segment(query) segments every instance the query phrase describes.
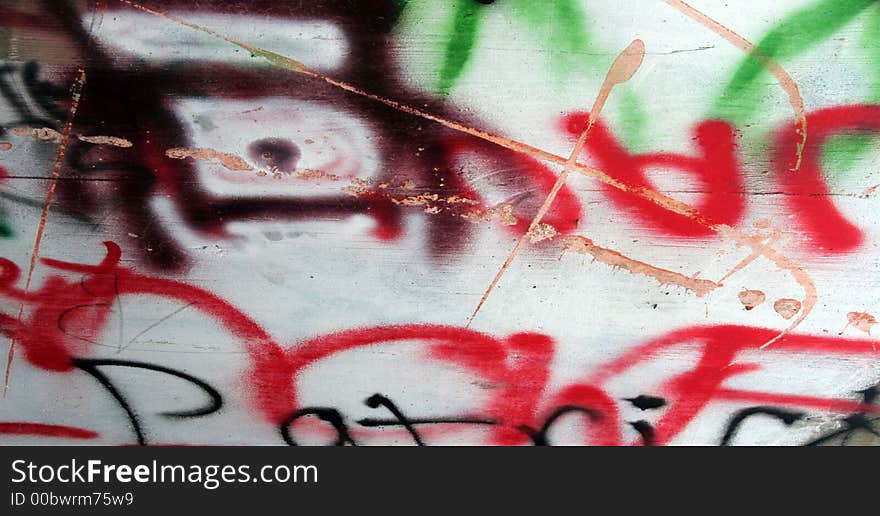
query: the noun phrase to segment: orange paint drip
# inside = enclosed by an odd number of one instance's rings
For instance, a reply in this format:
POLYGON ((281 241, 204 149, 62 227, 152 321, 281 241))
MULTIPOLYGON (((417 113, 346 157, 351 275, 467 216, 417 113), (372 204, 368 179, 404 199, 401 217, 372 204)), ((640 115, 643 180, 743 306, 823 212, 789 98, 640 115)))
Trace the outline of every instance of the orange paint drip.
POLYGON ((872 314, 861 312, 849 312, 847 315, 848 324, 865 333, 870 334, 871 328, 877 324, 877 320, 872 314))
POLYGON ((801 307, 800 301, 788 298, 782 298, 775 301, 773 307, 775 311, 786 320, 790 319, 800 311, 801 307))
MULTIPOLYGON (((718 281, 723 283, 723 282, 752 263, 758 258, 762 256, 762 252, 760 248, 754 251, 747 257, 735 266, 718 281)), ((764 241, 764 245, 772 245, 776 243, 781 236, 780 232, 777 230, 764 241)))
POLYGON ((766 296, 764 292, 759 290, 743 290, 737 295, 740 301, 746 310, 751 310, 762 304, 766 300, 766 296))
POLYGON ((255 170, 250 165, 241 158, 235 155, 221 152, 214 149, 206 148, 187 149, 185 148, 172 148, 165 152, 166 156, 175 159, 181 159, 192 158, 198 160, 212 161, 216 160, 224 167, 232 171, 250 171, 255 170))
MULTIPOLYGON (((51 204, 64 161, 76 113, 86 78, 86 72, 81 67, 78 71, 78 76, 73 85, 71 91, 72 98, 67 121, 60 142, 59 148, 54 165, 34 243, 24 289, 25 296, 29 291, 33 275, 39 255, 40 248, 51 204)), ((21 323, 24 312, 24 301, 21 300, 15 328, 13 332, 7 357, 4 380, 4 398, 9 387, 11 368, 15 354, 16 337, 20 331, 21 323)))
MULTIPOLYGON (((541 161, 549 162, 569 167, 569 159, 536 147, 441 117, 394 100, 367 92, 352 85, 310 69, 298 61, 282 56, 270 60, 271 64, 316 78, 341 89, 383 104, 405 113, 436 123, 448 128, 483 140, 541 161)), ((630 185, 614 178, 603 171, 580 163, 572 163, 570 169, 617 189, 639 197, 673 212, 687 217, 710 228, 712 223, 691 206, 644 187, 630 185)), ((142 6, 129 0, 118 0, 134 8, 209 34, 264 56, 274 54, 226 36, 171 15, 142 6)))
POLYGON ((645 53, 644 43, 637 38, 615 59, 608 71, 591 110, 588 121, 579 138, 563 169, 531 222, 527 231, 522 235, 483 295, 467 322, 466 327, 470 326, 491 293, 497 285, 528 239, 532 238, 574 167, 585 146, 588 135, 598 118, 614 86, 627 81, 634 75, 643 61, 645 53))
POLYGON ((129 148, 133 146, 132 142, 126 139, 112 136, 90 136, 78 135, 78 140, 95 145, 108 145, 123 148, 129 148))
POLYGON ((812 311, 818 301, 818 293, 814 283, 804 269, 800 267, 789 258, 780 253, 759 238, 748 236, 726 225, 719 225, 718 230, 724 235, 740 245, 748 246, 772 262, 780 269, 788 272, 801 287, 804 291, 805 296, 801 306, 801 315, 777 335, 762 345, 759 349, 764 349, 780 339, 800 325, 812 311))
POLYGON ((782 66, 758 48, 752 43, 735 32, 686 3, 680 0, 663 0, 668 4, 721 36, 767 68, 776 78, 783 90, 787 93, 791 105, 795 112, 798 125, 797 133, 801 139, 797 146, 796 160, 794 165, 790 170, 794 172, 799 170, 802 162, 802 158, 807 139, 807 123, 805 105, 796 82, 782 66))
POLYGON ((870 187, 866 189, 861 193, 857 197, 863 199, 869 197, 873 195, 879 188, 880 190, 880 184, 878 184, 870 187))
POLYGON ((564 245, 563 256, 567 253, 571 252, 593 256, 594 260, 611 266, 615 268, 621 268, 636 274, 641 274, 656 279, 662 285, 675 285, 694 292, 698 297, 702 297, 724 285, 708 280, 691 277, 672 271, 660 268, 624 255, 614 250, 598 246, 590 239, 580 236, 570 236, 563 238, 564 245))

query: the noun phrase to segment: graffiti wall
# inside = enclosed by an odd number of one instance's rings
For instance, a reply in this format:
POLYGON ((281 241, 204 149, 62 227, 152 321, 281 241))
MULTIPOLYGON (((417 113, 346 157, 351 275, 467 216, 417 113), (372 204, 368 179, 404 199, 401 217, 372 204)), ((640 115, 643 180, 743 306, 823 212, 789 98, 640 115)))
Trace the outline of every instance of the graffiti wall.
POLYGON ((880 172, 880 45, 880 4, 871 0, 789 0, 759 3, 663 0, 325 0, 303 1, 42 0, 0 2, 0 380, 0 444, 519 445, 847 445, 880 444, 880 362, 875 315, 880 313, 880 172))

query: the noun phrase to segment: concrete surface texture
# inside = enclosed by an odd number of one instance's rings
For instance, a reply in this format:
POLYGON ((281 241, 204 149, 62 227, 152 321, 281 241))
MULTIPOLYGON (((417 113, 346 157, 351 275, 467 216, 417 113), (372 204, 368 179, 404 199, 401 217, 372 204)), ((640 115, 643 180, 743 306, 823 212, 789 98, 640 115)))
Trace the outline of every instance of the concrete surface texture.
POLYGON ((781 0, 774 2, 703 0, 291 1, 0 1, 0 332, 4 393, 0 406, 0 444, 102 444, 869 445, 878 443, 880 361, 875 328, 880 288, 878 133, 880 121, 880 3, 867 0, 781 0))

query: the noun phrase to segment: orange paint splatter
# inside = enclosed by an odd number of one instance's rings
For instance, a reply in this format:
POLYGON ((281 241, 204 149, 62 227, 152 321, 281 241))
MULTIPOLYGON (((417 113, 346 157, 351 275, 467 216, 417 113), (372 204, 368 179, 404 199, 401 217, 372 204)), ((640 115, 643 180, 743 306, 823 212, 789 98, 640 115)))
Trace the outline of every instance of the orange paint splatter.
POLYGON ((847 317, 848 323, 860 331, 869 334, 871 329, 877 322, 876 318, 871 314, 862 312, 848 312, 847 317))
POLYGON ((880 190, 880 184, 877 184, 866 189, 861 193, 857 197, 863 199, 873 195, 879 188, 880 190))
MULTIPOLYGON (((36 235, 24 288, 24 295, 28 293, 38 258, 41 244, 51 204, 65 158, 70 136, 86 78, 86 72, 81 67, 71 89, 71 102, 65 127, 59 143, 59 147, 43 207, 36 235)), ((20 333, 21 322, 24 312, 24 301, 21 301, 15 327, 10 343, 5 370, 4 385, 4 398, 9 387, 11 369, 15 354, 16 336, 20 333)))
POLYGON ((672 271, 666 270, 626 256, 616 251, 598 246, 590 239, 580 236, 570 236, 563 238, 564 246, 563 255, 570 252, 594 256, 594 260, 614 267, 625 269, 635 274, 641 274, 658 280, 661 285, 676 285, 694 292, 699 298, 722 286, 721 284, 708 280, 691 277, 672 271))
POLYGON ((795 299, 787 298, 782 298, 774 302, 773 308, 777 313, 785 319, 788 320, 795 316, 801 309, 801 302, 795 299))
MULTIPOLYGON (((722 283, 738 272, 742 270, 764 254, 762 248, 758 247, 759 248, 753 248, 753 252, 735 266, 718 281, 722 283)), ((766 240, 761 244, 765 246, 771 246, 781 237, 781 233, 777 230, 768 236, 766 240)))
POLYGON ((466 327, 470 326, 494 288, 495 288, 526 242, 534 233, 546 214, 577 163, 577 159, 583 151, 589 134, 615 85, 628 81, 640 67, 645 55, 645 48, 643 40, 636 39, 615 59, 608 71, 590 112, 588 121, 556 181, 532 220, 528 229, 519 240, 495 276, 468 320, 466 327))
POLYGON ((250 171, 254 170, 252 166, 239 157, 232 154, 224 153, 208 148, 196 148, 192 149, 182 148, 167 149, 165 155, 174 159, 179 159, 192 158, 198 160, 212 161, 216 160, 224 167, 233 171, 250 171))
POLYGON ((760 305, 766 300, 766 296, 764 292, 759 290, 743 290, 738 294, 738 298, 745 308, 747 310, 751 310, 760 305))
POLYGON ((801 310, 801 315, 777 335, 762 345, 759 349, 764 349, 780 339, 801 324, 812 311, 818 300, 818 294, 815 284, 805 270, 788 258, 777 251, 759 237, 748 236, 726 225, 719 225, 717 230, 740 245, 748 246, 773 263, 780 269, 788 272, 804 291, 804 297, 803 304, 799 303, 801 310))

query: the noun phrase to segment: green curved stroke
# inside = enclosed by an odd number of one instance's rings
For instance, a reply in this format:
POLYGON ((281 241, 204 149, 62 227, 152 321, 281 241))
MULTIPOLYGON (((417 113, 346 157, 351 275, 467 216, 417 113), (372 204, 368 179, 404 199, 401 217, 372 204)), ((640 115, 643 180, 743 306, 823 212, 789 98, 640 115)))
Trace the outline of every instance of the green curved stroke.
POLYGON ((447 30, 445 48, 443 52, 443 62, 440 68, 438 89, 441 94, 448 94, 462 75, 475 49, 478 30, 485 13, 485 6, 473 0, 459 0, 455 6, 447 30))
MULTIPOLYGON (((865 9, 876 4, 878 0, 822 0, 812 6, 790 15, 771 30, 757 45, 757 49, 767 56, 777 61, 784 61, 799 55, 833 35, 865 9)), ((720 97, 711 109, 711 117, 725 119, 741 125, 753 119, 763 99, 767 96, 768 88, 775 86, 775 82, 768 79, 769 72, 763 64, 751 56, 746 56, 736 70, 733 76, 724 88, 720 97)))
MULTIPOLYGON (((539 38, 548 54, 555 75, 560 81, 577 71, 597 68, 603 54, 592 50, 592 40, 587 25, 587 19, 579 0, 556 0, 552 2, 537 2, 533 0, 508 0, 503 3, 484 4, 475 0, 459 0, 453 3, 440 38, 439 51, 442 57, 438 73, 437 92, 446 95, 453 89, 464 74, 469 63, 477 50, 482 23, 491 8, 501 7, 513 13, 529 31, 539 38)), ((422 2, 399 3, 401 9, 433 9, 435 5, 422 2)))
POLYGON ((599 68, 602 54, 593 50, 593 44, 585 13, 577 0, 557 0, 553 2, 537 2, 533 0, 508 0, 507 2, 513 13, 523 21, 527 28, 543 42, 543 49, 548 51, 555 75, 560 80, 579 70, 599 68))
MULTIPOLYGON (((765 55, 779 62, 795 58, 832 36, 867 9, 872 8, 862 35, 862 49, 869 68, 870 86, 868 102, 880 103, 880 48, 877 43, 877 37, 880 33, 880 9, 876 0, 822 0, 811 6, 796 12, 782 20, 757 44, 757 48, 765 55)), ((770 89, 776 87, 776 82, 768 77, 769 73, 765 66, 751 56, 743 59, 712 108, 710 117, 725 119, 741 126, 755 119, 763 100, 770 96, 770 89)), ((851 171, 860 157, 870 149, 876 139, 873 135, 857 134, 842 134, 828 139, 822 148, 823 168, 832 176, 839 176, 851 171)))

